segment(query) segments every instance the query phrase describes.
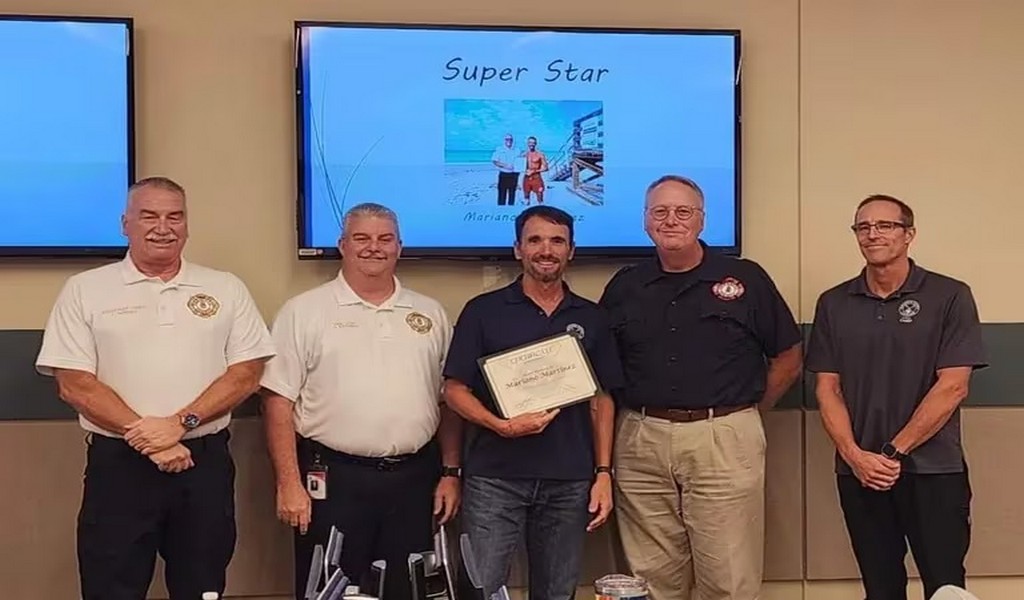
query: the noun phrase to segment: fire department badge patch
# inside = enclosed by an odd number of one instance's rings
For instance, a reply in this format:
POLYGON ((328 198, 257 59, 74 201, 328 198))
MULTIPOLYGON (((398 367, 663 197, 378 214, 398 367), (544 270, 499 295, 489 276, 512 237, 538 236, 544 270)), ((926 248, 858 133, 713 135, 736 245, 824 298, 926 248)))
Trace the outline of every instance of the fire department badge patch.
POLYGON ((432 320, 427 316, 417 312, 410 312, 406 318, 406 322, 412 330, 420 334, 427 334, 432 328, 432 320))
POLYGON ((728 277, 713 285, 712 290, 713 294, 721 300, 730 301, 740 298, 745 292, 744 285, 738 280, 732 277, 728 277))
POLYGON ((192 313, 201 318, 210 318, 216 315, 220 307, 219 301, 210 295, 199 293, 190 297, 186 305, 192 313))

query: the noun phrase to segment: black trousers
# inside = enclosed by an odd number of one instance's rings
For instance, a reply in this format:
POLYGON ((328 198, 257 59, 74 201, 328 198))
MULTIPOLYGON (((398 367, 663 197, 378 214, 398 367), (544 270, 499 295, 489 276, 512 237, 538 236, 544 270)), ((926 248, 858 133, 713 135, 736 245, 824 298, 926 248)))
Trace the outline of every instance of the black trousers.
POLYGON ((233 555, 236 541, 234 494, 235 467, 228 447, 229 433, 225 431, 182 443, 190 449, 195 466, 181 474, 162 473, 151 460, 135 451, 122 440, 96 435, 90 436, 82 504, 78 520, 77 547, 83 600, 137 600, 145 598, 153 576, 157 551, 164 558, 166 582, 171 600, 197 600, 203 592, 214 591, 223 594, 227 568, 233 555))
POLYGON ((904 473, 890 491, 880 492, 867 489, 852 475, 838 475, 838 488, 841 506, 855 556, 861 573, 867 600, 906 600, 907 575, 904 564, 908 542, 923 583, 925 598, 930 598, 939 587, 949 584, 965 587, 964 561, 969 548, 971 535, 970 506, 972 494, 966 467, 963 473, 927 475, 904 473))
POLYGON ((515 194, 518 183, 518 173, 512 172, 508 173, 504 172, 499 172, 497 188, 498 190, 498 205, 515 205, 515 194))
POLYGON ((373 561, 382 559, 387 562, 383 600, 408 600, 411 596, 407 562, 409 554, 433 550, 433 495, 440 476, 440 453, 436 443, 430 443, 417 453, 395 464, 338 453, 310 440, 299 438, 297 452, 303 483, 317 456, 327 469, 327 499, 312 501, 312 519, 306 535, 295 533, 295 593, 298 600, 305 591, 314 547, 319 544, 326 547, 331 527, 335 527, 344 535, 340 565, 353 585, 359 585, 362 591, 375 595, 375 584, 370 568, 373 561))

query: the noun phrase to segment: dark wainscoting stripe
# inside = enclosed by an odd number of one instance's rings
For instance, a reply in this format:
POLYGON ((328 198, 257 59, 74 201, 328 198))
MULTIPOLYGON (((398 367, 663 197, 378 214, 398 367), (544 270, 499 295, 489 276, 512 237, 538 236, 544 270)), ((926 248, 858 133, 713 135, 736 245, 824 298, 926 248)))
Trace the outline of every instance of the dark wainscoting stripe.
MULTIPOLYGON (((71 420, 77 418, 76 413, 57 397, 54 380, 36 373, 34 365, 41 342, 42 330, 0 330, 0 421, 33 420, 71 420)), ((255 398, 250 398, 235 412, 236 416, 250 416, 258 414, 258 403, 255 398)))
MULTIPOLYGON (((965 402, 965 406, 984 407, 1024 407, 1024 396, 1021 392, 1024 387, 1024 372, 1019 368, 1024 360, 1024 323, 985 323, 982 327, 982 333, 987 352, 989 367, 978 371, 974 376, 969 396, 965 402)), ((816 400, 814 396, 813 377, 805 372, 802 388, 799 393, 805 408, 816 410, 816 400)), ((804 325, 805 340, 810 330, 810 325, 804 325)))
MULTIPOLYGON (((27 420, 66 420, 75 418, 75 412, 58 399, 52 379, 36 374, 34 363, 43 333, 39 330, 0 330, 0 421, 27 420)), ((1024 323, 990 323, 982 326, 991 366, 977 374, 967 405, 976 406, 1024 407, 1024 372, 1018 369, 1024 361, 1024 323)), ((806 375, 802 380, 779 401, 778 409, 815 409, 812 378, 806 375)), ((246 401, 235 414, 240 417, 257 415, 259 407, 256 397, 246 401)), ((805 337, 810 326, 804 325, 805 337)))

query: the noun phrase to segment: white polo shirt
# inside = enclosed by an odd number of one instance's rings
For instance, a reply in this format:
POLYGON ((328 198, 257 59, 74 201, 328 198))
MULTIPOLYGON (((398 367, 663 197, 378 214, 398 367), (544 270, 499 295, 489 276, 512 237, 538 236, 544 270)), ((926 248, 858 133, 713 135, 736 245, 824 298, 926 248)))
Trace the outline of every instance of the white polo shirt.
POLYGON ((496 148, 492 155, 492 161, 498 161, 508 165, 512 165, 512 168, 502 167, 497 167, 500 172, 508 173, 517 172, 517 163, 519 162, 522 152, 514 147, 510 148, 506 146, 502 145, 496 148))
POLYGON ((436 300, 402 287, 396 277, 394 294, 379 307, 364 301, 353 292, 340 273, 334 280, 290 299, 281 309, 271 329, 278 353, 268 364, 261 385, 294 402, 294 424, 297 433, 340 452, 369 457, 390 456, 416 452, 434 436, 438 425, 442 383, 441 372, 452 334, 452 327, 442 306, 436 300))
MULTIPOLYGON (((43 375, 52 375, 54 367, 90 372, 112 389, 140 416, 171 416, 191 403, 232 364, 274 355, 273 344, 265 324, 243 282, 234 275, 183 261, 180 272, 169 282, 142 274, 127 255, 123 261, 76 274, 67 280, 48 319, 36 367, 43 375)), ((189 431, 189 439, 216 432, 229 425, 229 414, 189 431)), ((121 436, 104 430, 80 415, 81 425, 88 431, 112 437, 121 436)))

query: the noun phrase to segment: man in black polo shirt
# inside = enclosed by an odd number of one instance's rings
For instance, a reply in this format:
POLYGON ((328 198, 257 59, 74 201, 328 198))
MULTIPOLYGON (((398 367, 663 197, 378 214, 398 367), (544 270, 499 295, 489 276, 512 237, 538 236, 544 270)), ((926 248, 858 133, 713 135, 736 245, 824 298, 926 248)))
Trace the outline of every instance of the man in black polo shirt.
POLYGON ((608 284, 600 303, 609 310, 628 385, 615 399, 621 409, 614 450, 617 486, 616 514, 625 554, 634 573, 647 579, 653 600, 698 598, 702 600, 753 600, 758 598, 763 570, 765 437, 758 407, 769 409, 800 375, 801 334, 792 314, 768 274, 753 261, 712 254, 698 238, 704 226, 704 195, 696 183, 680 176, 665 176, 648 186, 645 204, 645 229, 655 244, 658 259, 619 271, 608 284))
POLYGON ((462 526, 472 541, 484 591, 489 596, 505 584, 520 539, 525 539, 529 572, 529 596, 531 600, 565 600, 573 597, 578 583, 585 533, 600 527, 612 510, 611 460, 614 408, 610 395, 601 391, 589 401, 550 411, 502 419, 479 368, 477 359, 567 332, 580 339, 602 389, 609 390, 621 385, 621 368, 606 318, 598 305, 573 293, 561 276, 573 254, 573 219, 567 213, 545 205, 524 210, 517 218, 515 252, 524 272, 512 285, 475 297, 467 303, 456 324, 444 372, 446 403, 470 423, 464 460, 462 526))
POLYGON ((915 233, 913 212, 904 202, 890 196, 870 196, 859 204, 852 227, 867 265, 859 275, 823 293, 818 300, 808 349, 807 370, 817 373, 816 393, 823 425, 836 446, 837 483, 842 511, 869 600, 906 599, 907 575, 903 564, 908 540, 928 597, 945 584, 965 586, 964 561, 970 541, 970 487, 960 437, 959 405, 967 394, 971 372, 986 365, 977 309, 967 284, 920 268, 907 255, 915 233))

